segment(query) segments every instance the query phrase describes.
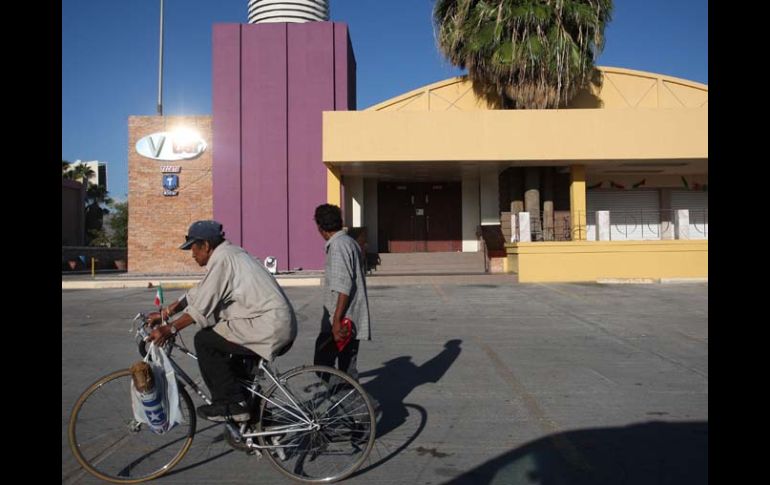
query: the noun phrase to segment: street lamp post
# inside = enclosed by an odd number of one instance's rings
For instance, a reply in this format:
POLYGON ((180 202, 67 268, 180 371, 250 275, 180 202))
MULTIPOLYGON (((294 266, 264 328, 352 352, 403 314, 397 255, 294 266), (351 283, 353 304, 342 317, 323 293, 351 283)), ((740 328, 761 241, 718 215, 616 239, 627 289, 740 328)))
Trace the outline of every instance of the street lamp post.
POLYGON ((160 0, 160 36, 159 59, 159 69, 158 92, 158 96, 157 111, 159 116, 163 116, 162 93, 163 67, 163 33, 164 23, 163 19, 164 9, 164 1, 160 0))

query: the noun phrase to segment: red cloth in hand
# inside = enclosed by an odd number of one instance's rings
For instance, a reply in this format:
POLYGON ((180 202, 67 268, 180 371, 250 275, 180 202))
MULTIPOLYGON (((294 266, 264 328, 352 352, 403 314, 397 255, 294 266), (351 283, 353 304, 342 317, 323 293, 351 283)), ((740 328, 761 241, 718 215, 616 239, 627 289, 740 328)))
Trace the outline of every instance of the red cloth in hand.
POLYGON ((335 341, 338 351, 342 351, 352 338, 353 330, 352 320, 347 317, 341 318, 340 324, 341 328, 348 328, 347 336, 339 341, 335 341))

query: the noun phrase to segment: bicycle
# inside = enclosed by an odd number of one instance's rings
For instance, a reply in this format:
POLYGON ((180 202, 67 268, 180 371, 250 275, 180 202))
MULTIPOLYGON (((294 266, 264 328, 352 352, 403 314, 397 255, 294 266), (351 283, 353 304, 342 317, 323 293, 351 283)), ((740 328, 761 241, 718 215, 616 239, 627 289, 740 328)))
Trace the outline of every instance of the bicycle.
MULTIPOLYGON (((312 365, 299 366, 283 373, 276 372, 261 358, 243 359, 245 376, 238 380, 247 391, 247 404, 252 412, 252 420, 242 423, 225 420, 225 439, 235 449, 266 456, 271 464, 287 477, 306 483, 332 483, 348 477, 361 467, 371 451, 375 440, 375 413, 369 398, 361 386, 345 373, 331 367, 312 365)), ((113 483, 139 483, 160 477, 175 467, 190 449, 196 430, 196 413, 188 388, 210 405, 211 399, 170 356, 174 348, 197 361, 196 356, 172 337, 163 348, 176 372, 183 421, 162 435, 156 434, 147 426, 134 420, 130 395, 131 374, 127 368, 100 377, 79 396, 72 410, 68 427, 69 444, 77 461, 90 474, 113 483)), ((145 339, 149 334, 144 313, 140 313, 133 319, 140 322, 136 330, 136 340, 141 355, 146 356, 145 339)))

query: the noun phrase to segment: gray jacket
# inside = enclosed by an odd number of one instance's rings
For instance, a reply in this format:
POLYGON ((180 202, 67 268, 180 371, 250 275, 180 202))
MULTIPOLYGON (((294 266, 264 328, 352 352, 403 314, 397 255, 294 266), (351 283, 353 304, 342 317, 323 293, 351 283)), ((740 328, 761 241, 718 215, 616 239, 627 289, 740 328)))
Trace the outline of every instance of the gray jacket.
POLYGON ((297 322, 291 303, 275 279, 258 260, 239 247, 225 241, 214 250, 207 264, 207 272, 197 286, 186 292, 187 306, 185 310, 201 328, 213 326, 215 331, 226 339, 250 349, 270 362, 279 350, 295 339, 297 332, 297 322))

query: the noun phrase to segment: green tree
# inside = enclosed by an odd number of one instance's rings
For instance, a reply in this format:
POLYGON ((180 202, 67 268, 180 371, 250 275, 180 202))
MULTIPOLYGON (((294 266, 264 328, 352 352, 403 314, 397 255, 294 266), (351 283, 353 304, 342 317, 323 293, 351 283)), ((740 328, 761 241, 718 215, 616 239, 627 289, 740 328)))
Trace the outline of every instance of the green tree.
POLYGON ((109 213, 108 207, 113 204, 113 200, 109 197, 108 192, 105 187, 93 184, 89 184, 86 192, 85 209, 85 218, 86 240, 88 245, 106 246, 109 241, 103 230, 103 216, 109 213))
POLYGON ((101 206, 111 206, 113 203, 113 199, 109 197, 109 194, 106 187, 90 183, 86 191, 86 205, 97 204, 101 206))
POLYGON ((109 222, 112 230, 111 243, 112 247, 127 247, 128 229, 128 201, 124 202, 118 202, 113 205, 114 212, 109 222))
POLYGON ((62 178, 68 179, 72 179, 71 163, 65 160, 62 160, 62 178))
POLYGON ((603 47, 605 26, 609 22, 613 0, 437 0, 434 7, 434 20, 438 47, 453 65, 467 70, 475 91, 498 108, 542 109, 564 107, 579 90, 599 81, 595 68, 595 60, 603 47))
POLYGON ((92 229, 88 230, 87 238, 89 246, 106 247, 111 247, 112 243, 111 239, 107 234, 103 227, 98 229, 92 229))

